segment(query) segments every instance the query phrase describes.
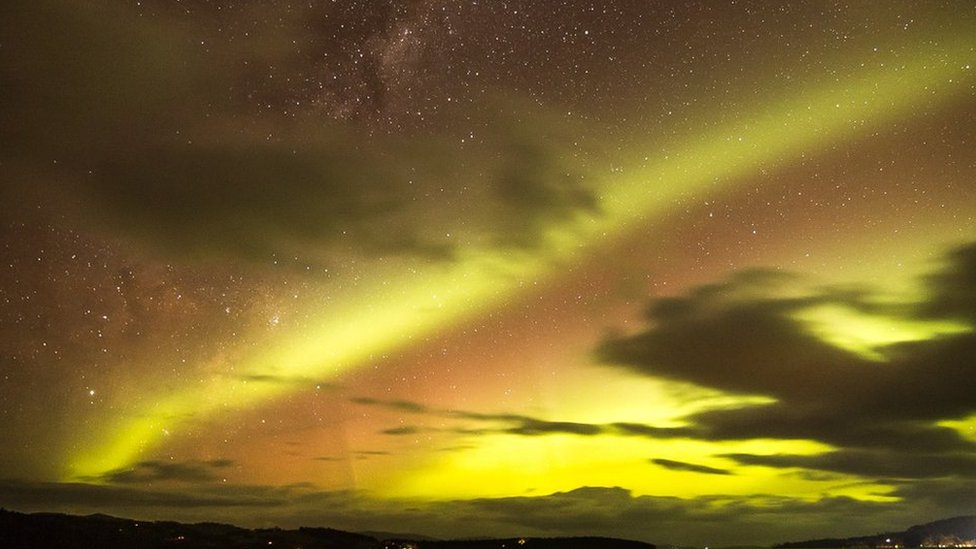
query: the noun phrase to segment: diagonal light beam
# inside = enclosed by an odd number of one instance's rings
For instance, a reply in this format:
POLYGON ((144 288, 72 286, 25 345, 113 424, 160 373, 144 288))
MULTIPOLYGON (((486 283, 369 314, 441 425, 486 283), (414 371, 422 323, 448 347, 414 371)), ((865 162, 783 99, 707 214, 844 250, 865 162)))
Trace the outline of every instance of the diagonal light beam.
POLYGON ((405 345, 500 306, 524 292, 525 283, 556 276, 559 266, 580 259, 593 249, 652 221, 688 196, 719 193, 758 169, 778 167, 805 153, 815 153, 830 145, 854 141, 891 122, 920 115, 919 104, 940 105, 972 93, 975 32, 964 32, 937 45, 918 46, 910 60, 868 70, 746 112, 733 123, 721 125, 670 147, 670 157, 635 166, 600 186, 600 216, 579 217, 547 228, 543 250, 530 253, 487 249, 467 250, 459 260, 447 265, 427 266, 415 273, 402 273, 390 283, 362 284, 355 296, 348 296, 327 311, 309 311, 310 327, 276 340, 238 366, 238 378, 218 377, 190 390, 175 390, 86 436, 90 442, 69 459, 65 480, 97 480, 112 471, 128 467, 159 445, 166 430, 173 432, 194 418, 248 408, 291 393, 295 385, 255 380, 275 376, 298 379, 338 377, 365 364, 371 357, 405 345))

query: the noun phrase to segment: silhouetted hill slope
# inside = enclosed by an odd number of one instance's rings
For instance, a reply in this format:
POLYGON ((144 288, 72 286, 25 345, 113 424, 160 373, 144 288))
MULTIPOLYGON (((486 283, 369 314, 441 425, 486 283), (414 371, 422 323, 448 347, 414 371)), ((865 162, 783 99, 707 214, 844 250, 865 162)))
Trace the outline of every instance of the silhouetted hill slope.
POLYGON ((913 526, 905 532, 905 544, 913 546, 923 544, 927 541, 933 545, 972 541, 976 540, 976 516, 961 516, 920 525, 913 526))
POLYGON ((0 547, 11 549, 29 548, 90 549, 94 547, 138 549, 163 549, 167 548, 200 549, 234 548, 244 549, 276 547, 303 547, 308 549, 378 549, 383 545, 376 539, 358 534, 323 528, 301 528, 297 530, 264 529, 250 530, 228 525, 211 523, 185 524, 173 522, 153 522, 129 520, 102 515, 78 516, 45 513, 29 514, 0 510, 0 547))
POLYGON ((87 549, 94 548, 159 549, 179 548, 184 549, 250 549, 274 547, 301 547, 305 549, 474 549, 500 548, 555 549, 655 549, 653 545, 640 542, 593 537, 563 538, 528 538, 496 539, 452 541, 416 540, 382 541, 370 536, 326 528, 300 528, 296 530, 270 529, 252 530, 224 524, 210 523, 185 524, 165 521, 138 521, 102 515, 77 516, 49 513, 27 514, 0 509, 0 549, 87 549))
POLYGON ((392 532, 368 530, 357 532, 363 535, 369 536, 379 540, 402 540, 425 541, 438 541, 439 538, 412 533, 402 532, 392 532))
POLYGON ((976 516, 962 516, 913 526, 904 531, 881 533, 872 535, 847 538, 831 538, 783 543, 776 546, 786 549, 795 548, 811 548, 858 547, 909 547, 968 546, 976 545, 976 516))
POLYGON ((597 537, 573 537, 569 538, 519 538, 480 540, 436 541, 415 542, 416 549, 497 549, 501 547, 515 549, 519 549, 523 547, 527 549, 655 549, 654 545, 641 542, 597 537), (519 543, 524 540, 524 544, 519 543))

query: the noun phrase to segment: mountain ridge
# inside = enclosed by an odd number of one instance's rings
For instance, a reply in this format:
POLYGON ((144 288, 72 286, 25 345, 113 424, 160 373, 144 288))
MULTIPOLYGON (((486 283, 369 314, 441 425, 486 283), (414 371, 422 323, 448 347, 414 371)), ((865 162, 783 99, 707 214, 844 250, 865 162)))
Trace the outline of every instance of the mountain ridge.
POLYGON ((888 548, 943 547, 976 547, 976 515, 964 515, 911 526, 903 531, 882 533, 844 538, 825 538, 776 544, 774 548, 785 549, 861 547, 888 548))
POLYGON ((295 529, 267 528, 249 529, 227 524, 204 522, 188 524, 171 521, 143 521, 98 514, 84 516, 55 513, 23 513, 0 508, 0 547, 7 549, 42 549, 46 548, 71 549, 88 549, 92 547, 124 547, 128 549, 216 549, 220 548, 251 549, 274 547, 301 547, 305 549, 482 549, 501 547, 540 549, 655 549, 654 545, 641 542, 601 537, 532 538, 509 538, 466 540, 435 540, 418 536, 423 539, 381 539, 367 535, 322 527, 302 527, 295 529))

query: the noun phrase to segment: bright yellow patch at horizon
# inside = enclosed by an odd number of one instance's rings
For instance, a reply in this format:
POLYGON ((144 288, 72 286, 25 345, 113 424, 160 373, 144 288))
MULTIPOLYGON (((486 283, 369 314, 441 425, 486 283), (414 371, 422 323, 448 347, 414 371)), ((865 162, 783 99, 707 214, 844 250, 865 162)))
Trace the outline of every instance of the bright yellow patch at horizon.
POLYGON ((857 477, 837 474, 821 480, 812 480, 771 467, 740 465, 720 455, 725 453, 813 455, 830 450, 828 445, 806 440, 752 440, 732 442, 709 442, 684 439, 653 440, 634 436, 601 435, 585 436, 556 434, 533 437, 499 434, 479 437, 475 447, 440 453, 417 464, 407 465, 371 481, 365 488, 381 497, 416 500, 429 500, 477 497, 493 498, 566 492, 584 486, 625 487, 635 495, 690 497, 694 496, 771 494, 814 500, 826 492, 864 500, 889 499, 878 494, 890 490, 887 486, 856 483, 857 477), (730 474, 709 474, 669 469, 651 462, 658 458, 724 470, 730 474))
POLYGON ((579 217, 547 228, 543 249, 531 253, 489 249, 465 249, 456 262, 445 266, 422 265, 415 274, 399 274, 388 285, 383 277, 360 285, 346 300, 327 311, 307 311, 314 321, 286 337, 267 342, 266 350, 242 359, 236 378, 218 376, 201 386, 167 392, 132 415, 102 426, 101 432, 85 434, 85 449, 69 457, 65 478, 91 480, 130 466, 159 444, 166 430, 175 433, 194 418, 254 406, 289 393, 294 386, 289 380, 335 377, 366 362, 371 356, 410 343, 505 302, 522 292, 526 282, 556 276, 556 266, 575 260, 598 244, 623 236, 628 230, 652 220, 689 196, 715 193, 751 171, 778 166, 805 152, 815 152, 826 145, 852 140, 901 117, 910 116, 919 100, 948 99, 967 90, 972 74, 966 67, 973 62, 972 32, 943 38, 941 47, 919 45, 910 61, 850 75, 832 84, 782 99, 770 106, 759 105, 734 123, 716 127, 686 142, 676 144, 670 157, 643 162, 599 187, 601 216, 579 217), (271 376, 282 382, 246 382, 271 376))
POLYGON ((831 304, 812 307, 795 314, 795 318, 808 326, 811 332, 824 341, 868 360, 882 362, 888 360, 884 349, 893 344, 928 340, 944 336, 971 332, 973 327, 960 322, 944 320, 924 320, 872 314, 842 305, 831 304))

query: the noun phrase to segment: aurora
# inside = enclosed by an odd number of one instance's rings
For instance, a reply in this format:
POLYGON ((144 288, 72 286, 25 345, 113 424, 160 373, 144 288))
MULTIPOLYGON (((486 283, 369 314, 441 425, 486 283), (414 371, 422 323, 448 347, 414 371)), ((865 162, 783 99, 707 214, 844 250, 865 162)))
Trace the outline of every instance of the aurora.
POLYGON ((15 509, 114 513, 164 519, 413 532, 440 537, 499 535, 613 535, 673 544, 768 543, 970 513, 976 402, 966 389, 973 347, 974 201, 973 111, 976 12, 964 4, 883 6, 567 3, 555 14, 532 2, 257 5, 108 1, 15 3, 2 8, 3 145, 4 219, 1 427, 17 441, 1 451, 0 504, 15 509))

